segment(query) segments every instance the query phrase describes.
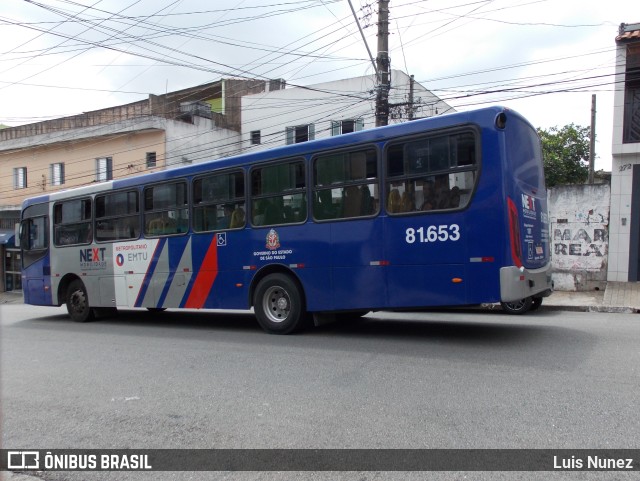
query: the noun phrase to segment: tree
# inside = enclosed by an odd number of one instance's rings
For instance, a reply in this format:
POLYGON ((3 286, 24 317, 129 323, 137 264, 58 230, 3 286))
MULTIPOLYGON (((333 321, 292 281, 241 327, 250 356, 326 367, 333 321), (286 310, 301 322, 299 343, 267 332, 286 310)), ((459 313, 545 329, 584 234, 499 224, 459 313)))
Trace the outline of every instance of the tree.
POLYGON ((537 130, 542 142, 543 159, 545 171, 545 179, 547 187, 552 187, 556 185, 584 183, 588 177, 588 168, 590 137, 590 128, 578 126, 572 123, 561 128, 552 127, 547 130, 539 128, 537 130))

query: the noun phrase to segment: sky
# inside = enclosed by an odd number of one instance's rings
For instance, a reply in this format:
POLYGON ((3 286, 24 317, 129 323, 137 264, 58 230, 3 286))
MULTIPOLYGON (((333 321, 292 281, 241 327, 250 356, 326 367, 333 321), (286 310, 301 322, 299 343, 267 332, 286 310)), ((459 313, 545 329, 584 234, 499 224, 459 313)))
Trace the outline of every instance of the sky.
MULTIPOLYGON (((1 0, 0 13, 0 124, 15 126, 147 99, 149 94, 160 94, 227 78, 282 78, 291 86, 313 84, 373 74, 373 66, 347 0, 1 0)), ((460 111, 498 104, 517 110, 535 126, 546 129, 572 124, 588 128, 591 121, 592 94, 596 94, 596 169, 610 170, 616 36, 620 23, 640 23, 640 11, 634 11, 629 0, 389 0, 389 51, 391 67, 415 76, 416 81, 460 111)), ((374 58, 377 47, 377 0, 350 0, 374 58)))

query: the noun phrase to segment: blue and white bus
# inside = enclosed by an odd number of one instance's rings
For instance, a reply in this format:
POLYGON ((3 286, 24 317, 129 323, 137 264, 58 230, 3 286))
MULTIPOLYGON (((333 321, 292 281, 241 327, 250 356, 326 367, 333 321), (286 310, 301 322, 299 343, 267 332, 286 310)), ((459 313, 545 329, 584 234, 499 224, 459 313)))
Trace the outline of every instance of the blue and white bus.
POLYGON ((269 333, 291 333, 313 317, 317 324, 332 318, 361 315, 374 310, 405 310, 499 302, 508 312, 518 314, 537 308, 552 291, 547 206, 540 142, 535 129, 518 113, 500 106, 399 124, 107 182, 28 199, 23 204, 20 235, 25 303, 36 305, 66 306, 73 321, 90 321, 97 311, 125 308, 170 309, 253 309, 261 326, 269 333))

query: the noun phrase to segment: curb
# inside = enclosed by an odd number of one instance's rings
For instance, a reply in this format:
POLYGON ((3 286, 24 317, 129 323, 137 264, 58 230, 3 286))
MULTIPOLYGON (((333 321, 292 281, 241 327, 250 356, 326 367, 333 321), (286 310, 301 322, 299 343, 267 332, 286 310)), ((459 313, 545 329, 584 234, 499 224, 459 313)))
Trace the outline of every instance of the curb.
POLYGON ((640 312, 640 309, 629 307, 600 306, 589 306, 587 312, 606 313, 615 313, 628 314, 632 314, 640 312))

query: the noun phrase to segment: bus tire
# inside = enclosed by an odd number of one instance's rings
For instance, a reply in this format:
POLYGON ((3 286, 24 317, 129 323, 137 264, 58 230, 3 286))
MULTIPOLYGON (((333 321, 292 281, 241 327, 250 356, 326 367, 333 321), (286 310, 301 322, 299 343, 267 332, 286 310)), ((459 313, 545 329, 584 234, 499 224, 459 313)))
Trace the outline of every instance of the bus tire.
POLYGON ((533 298, 532 299, 532 304, 530 310, 530 311, 534 311, 537 310, 541 307, 543 300, 543 298, 541 297, 535 297, 533 298))
POLYGON ((260 325, 268 334, 289 334, 302 327, 306 313, 300 287, 291 277, 284 274, 276 273, 267 276, 258 282, 254 297, 254 306, 255 314, 260 325))
POLYGON ((532 296, 515 301, 509 302, 501 302, 502 309, 506 312, 510 314, 517 315, 521 315, 527 312, 531 309, 533 302, 532 296))
POLYGON ((77 279, 69 284, 66 297, 66 305, 68 313, 72 320, 76 322, 87 322, 94 319, 94 312, 89 303, 88 297, 85 286, 81 280, 77 279))

